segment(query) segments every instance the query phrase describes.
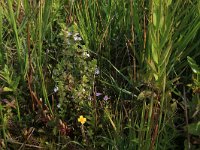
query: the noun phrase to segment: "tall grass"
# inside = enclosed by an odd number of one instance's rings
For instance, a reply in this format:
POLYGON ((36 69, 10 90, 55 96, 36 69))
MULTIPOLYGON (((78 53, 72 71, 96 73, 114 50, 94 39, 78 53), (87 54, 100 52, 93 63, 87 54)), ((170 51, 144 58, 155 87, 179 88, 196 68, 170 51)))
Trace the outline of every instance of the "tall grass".
POLYGON ((40 141, 36 148, 64 149, 68 146, 76 149, 80 147, 86 149, 151 149, 175 149, 179 147, 191 148, 195 147, 191 139, 196 142, 197 132, 194 128, 198 125, 199 101, 199 79, 198 66, 200 54, 199 50, 200 42, 198 37, 200 30, 200 2, 196 0, 175 1, 167 0, 126 0, 84 0, 76 1, 68 0, 64 1, 44 0, 35 1, 19 0, 1 0, 0 5, 0 102, 1 141, 0 146, 5 149, 10 148, 15 144, 19 144, 19 148, 35 146, 31 140, 40 141), (80 123, 76 120, 80 114, 87 118, 86 123, 80 123), (182 140, 180 134, 185 141, 182 146, 175 144, 182 140), (181 124, 175 120, 180 118, 185 121, 181 124), (185 131, 186 137, 180 132, 180 128, 185 131), (21 133, 17 132, 16 127, 21 133))
MULTIPOLYGON (((141 89, 139 96, 143 96, 145 98, 140 98, 143 102, 143 106, 141 118, 139 122, 140 129, 139 134, 139 149, 159 149, 161 145, 163 137, 169 137, 166 131, 164 136, 163 132, 168 125, 167 124, 173 120, 170 116, 175 114, 169 110, 170 102, 172 99, 171 95, 173 92, 174 82, 183 72, 181 70, 187 66, 186 56, 191 55, 194 57, 199 57, 198 47, 200 43, 196 40, 197 43, 191 46, 198 34, 200 25, 199 24, 199 1, 186 1, 183 3, 180 1, 173 2, 168 0, 162 1, 151 1, 147 2, 143 1, 100 1, 102 2, 88 0, 77 3, 75 8, 80 30, 89 47, 100 56, 99 61, 100 68, 103 66, 102 71, 110 80, 104 78, 102 82, 108 85, 114 85, 115 89, 123 89, 127 87, 132 87, 122 91, 133 91, 133 85, 138 85, 133 83, 141 82, 146 87, 141 89), (132 86, 123 85, 117 76, 121 76, 124 80, 124 74, 126 74, 125 81, 128 76, 128 84, 132 86), (107 63, 109 67, 105 66, 105 60, 102 60, 101 55, 113 63, 115 67, 113 67, 107 63), (146 102, 148 98, 151 102, 146 102), (116 74, 112 74, 114 70, 116 74), (117 57, 118 55, 124 57, 117 57)), ((113 114, 117 117, 117 112, 113 114)), ((164 143, 169 146, 165 141, 164 143)), ((134 98, 132 101, 136 101, 134 98)))

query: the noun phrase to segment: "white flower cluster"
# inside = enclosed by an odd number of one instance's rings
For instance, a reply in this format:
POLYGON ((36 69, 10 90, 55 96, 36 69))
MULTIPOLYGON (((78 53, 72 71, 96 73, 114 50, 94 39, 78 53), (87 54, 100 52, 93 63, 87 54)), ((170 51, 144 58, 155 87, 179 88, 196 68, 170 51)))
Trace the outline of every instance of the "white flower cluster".
POLYGON ((100 72, 99 68, 96 68, 95 71, 95 75, 99 75, 100 73, 100 72))
POLYGON ((84 50, 83 55, 84 57, 89 58, 90 56, 90 54, 85 51, 84 50))
POLYGON ((74 40, 77 41, 82 41, 82 39, 79 33, 75 33, 73 36, 74 40))

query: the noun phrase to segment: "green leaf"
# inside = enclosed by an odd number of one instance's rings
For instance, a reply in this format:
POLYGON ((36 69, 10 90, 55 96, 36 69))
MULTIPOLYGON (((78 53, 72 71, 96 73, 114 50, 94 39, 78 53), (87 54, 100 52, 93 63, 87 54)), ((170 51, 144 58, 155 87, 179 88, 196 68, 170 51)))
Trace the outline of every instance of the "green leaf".
POLYGON ((158 75, 154 73, 155 74, 153 74, 156 81, 158 80, 158 75))
POLYGON ((11 88, 5 87, 3 88, 3 92, 12 92, 13 90, 11 88))
POLYGON ((89 81, 87 77, 88 76, 83 75, 82 79, 83 83, 87 83, 89 81))
POLYGON ((167 0, 167 6, 171 5, 172 1, 173 0, 167 0))
POLYGON ((198 136, 200 135, 200 121, 197 123, 193 123, 188 125, 188 132, 191 134, 198 136))
POLYGON ((171 105, 171 108, 173 112, 175 112, 177 108, 177 101, 176 103, 175 99, 171 105))
POLYGON ((187 59, 190 66, 192 70, 195 74, 200 74, 200 69, 198 65, 196 63, 191 57, 187 56, 187 59))
POLYGON ((155 27, 157 23, 157 16, 155 12, 153 14, 153 23, 155 27))
POLYGON ((158 52, 155 46, 152 44, 152 54, 153 60, 154 60, 157 65, 158 63, 158 52))
POLYGON ((151 69, 154 73, 157 73, 157 69, 154 62, 152 61, 147 61, 148 64, 151 69))
POLYGON ((159 67, 162 67, 162 65, 166 66, 163 64, 168 64, 170 56, 171 56, 172 49, 172 45, 169 45, 168 48, 167 46, 165 50, 163 50, 161 58, 161 62, 159 63, 159 67))
POLYGON ((150 99, 153 97, 156 97, 156 95, 153 91, 147 90, 143 91, 138 95, 138 100, 143 100, 147 98, 151 98, 150 99))

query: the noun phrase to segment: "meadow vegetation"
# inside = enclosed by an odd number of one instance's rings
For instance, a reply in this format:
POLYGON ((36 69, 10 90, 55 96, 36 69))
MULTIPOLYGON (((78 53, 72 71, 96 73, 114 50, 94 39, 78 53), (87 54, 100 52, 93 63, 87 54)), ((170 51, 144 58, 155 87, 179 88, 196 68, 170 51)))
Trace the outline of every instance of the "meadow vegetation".
POLYGON ((76 150, 82 149, 95 150, 169 150, 190 150, 200 149, 200 35, 200 0, 194 0, 81 0, 0 0, 0 149, 46 149, 53 150, 58 149, 63 150, 67 149, 76 150))

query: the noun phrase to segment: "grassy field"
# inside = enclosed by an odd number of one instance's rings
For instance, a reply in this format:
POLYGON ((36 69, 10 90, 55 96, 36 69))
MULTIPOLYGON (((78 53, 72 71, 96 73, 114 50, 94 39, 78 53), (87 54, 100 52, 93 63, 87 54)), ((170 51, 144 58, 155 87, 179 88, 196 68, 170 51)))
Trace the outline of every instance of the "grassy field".
POLYGON ((0 149, 5 150, 41 149, 52 150, 142 150, 198 150, 200 146, 200 0, 194 0, 81 0, 0 0, 0 149))

